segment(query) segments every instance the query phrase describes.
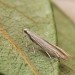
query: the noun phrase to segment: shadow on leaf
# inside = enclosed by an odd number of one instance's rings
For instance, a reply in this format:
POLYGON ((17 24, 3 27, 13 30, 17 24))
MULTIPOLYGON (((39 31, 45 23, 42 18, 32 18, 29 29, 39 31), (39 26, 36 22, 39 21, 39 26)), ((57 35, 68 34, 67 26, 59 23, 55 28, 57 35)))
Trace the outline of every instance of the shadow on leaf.
POLYGON ((61 72, 61 75, 66 75, 64 74, 70 75, 75 74, 75 71, 71 68, 61 63, 59 67, 61 72))
POLYGON ((0 72, 0 75, 6 75, 4 74, 0 72))

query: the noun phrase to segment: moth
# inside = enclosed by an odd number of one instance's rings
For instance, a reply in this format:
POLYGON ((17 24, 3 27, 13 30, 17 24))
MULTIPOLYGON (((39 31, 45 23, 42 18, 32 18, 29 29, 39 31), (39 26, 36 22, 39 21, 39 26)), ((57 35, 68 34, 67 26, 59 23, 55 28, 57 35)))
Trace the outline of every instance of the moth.
POLYGON ((46 52, 49 57, 51 57, 51 56, 59 59, 63 59, 66 60, 70 58, 68 57, 72 56, 59 47, 55 45, 50 43, 43 39, 39 36, 35 34, 36 33, 29 31, 31 30, 25 29, 24 30, 24 31, 34 43, 40 46, 44 52, 46 52))

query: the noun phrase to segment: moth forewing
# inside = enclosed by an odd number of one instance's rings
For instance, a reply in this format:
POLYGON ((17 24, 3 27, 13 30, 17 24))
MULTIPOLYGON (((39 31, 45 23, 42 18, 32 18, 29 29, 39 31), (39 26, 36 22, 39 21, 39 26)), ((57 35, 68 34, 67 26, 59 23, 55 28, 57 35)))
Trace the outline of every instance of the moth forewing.
MULTIPOLYGON (((70 58, 71 56, 72 58, 72 56, 59 47, 52 44, 51 45, 57 49, 57 52, 58 50, 61 54, 62 55, 64 56, 64 60, 65 58, 66 60, 70 58)), ((61 57, 61 56, 60 55, 60 57, 61 57)))
POLYGON ((48 56, 51 55, 57 58, 66 59, 64 60, 68 59, 68 58, 70 55, 62 49, 57 46, 53 45, 54 44, 49 43, 43 39, 39 37, 39 36, 32 32, 27 29, 24 29, 24 31, 34 43, 38 44, 41 48, 44 48, 42 50, 46 52, 48 55, 48 56))
MULTIPOLYGON (((59 47, 48 42, 52 47, 53 45, 53 49, 54 47, 56 51, 55 51, 58 56, 59 53, 60 57, 61 58, 62 58, 66 60, 70 58, 71 56, 72 58, 72 56, 59 47)), ((47 42, 47 41, 46 40, 46 42, 47 42)))

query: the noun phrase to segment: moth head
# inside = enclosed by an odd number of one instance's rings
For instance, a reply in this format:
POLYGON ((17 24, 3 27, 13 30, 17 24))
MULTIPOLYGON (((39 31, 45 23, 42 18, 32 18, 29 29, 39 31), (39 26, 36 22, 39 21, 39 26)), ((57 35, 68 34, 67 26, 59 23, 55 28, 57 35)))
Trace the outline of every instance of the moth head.
POLYGON ((24 32, 27 33, 28 33, 28 29, 24 29, 24 32))

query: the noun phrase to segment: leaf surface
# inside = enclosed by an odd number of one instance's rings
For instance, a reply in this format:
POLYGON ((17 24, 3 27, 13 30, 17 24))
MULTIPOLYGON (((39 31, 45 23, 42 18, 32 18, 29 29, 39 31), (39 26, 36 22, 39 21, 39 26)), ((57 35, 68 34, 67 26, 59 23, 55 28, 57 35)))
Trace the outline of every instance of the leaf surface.
MULTIPOLYGON (((35 32, 40 36, 50 42, 56 44, 56 33, 54 23, 53 21, 51 8, 50 4, 48 0, 33 0, 35 1, 27 0, 6 0, 8 1, 4 0, 0 0, 0 28, 2 25, 4 29, 8 34, 22 50, 23 52, 27 54, 27 55, 30 59, 31 62, 35 65, 37 70, 42 74, 40 75, 58 75, 59 72, 58 67, 58 61, 55 59, 49 59, 45 54, 40 51, 41 49, 40 47, 36 45, 29 39, 28 38, 23 32, 23 29, 26 28, 27 28, 33 31, 34 32, 35 32), (36 51, 35 54, 33 52, 33 46, 36 51), (27 43, 27 48, 26 46, 27 43)), ((26 62, 24 64, 24 61, 16 50, 13 46, 6 38, 6 37, 3 36, 3 34, 0 34, 0 50, 1 48, 0 53, 0 72, 6 75, 34 75, 33 71, 31 69, 26 62)))

